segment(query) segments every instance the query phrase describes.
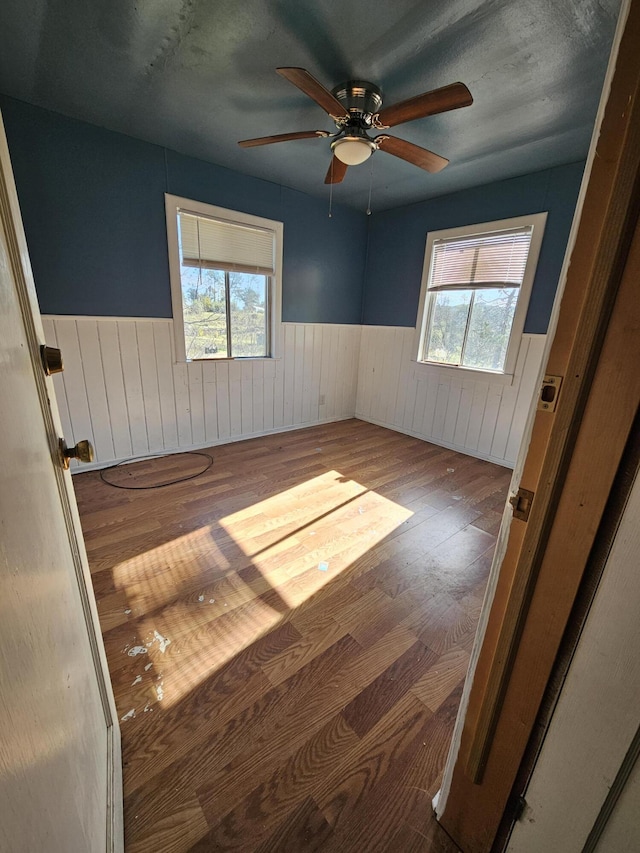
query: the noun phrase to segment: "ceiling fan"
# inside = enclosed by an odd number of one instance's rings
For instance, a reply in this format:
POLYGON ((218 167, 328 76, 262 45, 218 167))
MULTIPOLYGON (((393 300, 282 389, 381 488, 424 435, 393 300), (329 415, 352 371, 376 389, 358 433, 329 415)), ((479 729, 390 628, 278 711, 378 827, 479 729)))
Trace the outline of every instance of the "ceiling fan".
POLYGON ((382 94, 379 86, 365 81, 351 81, 338 85, 330 92, 305 69, 294 67, 279 67, 276 71, 321 106, 336 124, 337 132, 333 133, 321 130, 295 132, 244 140, 237 144, 246 148, 287 141, 312 138, 331 138, 332 159, 325 180, 326 184, 339 183, 344 179, 348 167, 364 163, 378 148, 430 172, 438 172, 448 164, 448 160, 424 148, 385 133, 372 137, 368 134, 373 130, 384 130, 402 123, 471 105, 473 99, 467 87, 459 82, 419 95, 382 109, 382 94))

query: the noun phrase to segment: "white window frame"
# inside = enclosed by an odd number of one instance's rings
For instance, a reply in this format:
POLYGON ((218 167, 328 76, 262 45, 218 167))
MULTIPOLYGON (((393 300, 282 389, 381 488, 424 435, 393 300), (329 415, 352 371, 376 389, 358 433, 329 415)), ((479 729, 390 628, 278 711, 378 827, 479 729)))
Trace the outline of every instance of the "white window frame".
MULTIPOLYGON (((204 216, 233 224, 257 227, 272 231, 275 237, 274 272, 270 277, 270 326, 269 330, 270 352, 265 356, 236 358, 240 361, 269 361, 277 358, 281 324, 282 276, 283 254, 283 223, 252 215, 165 193, 165 202, 169 266, 172 300, 174 339, 174 363, 185 363, 190 361, 186 356, 178 229, 178 212, 204 216)), ((209 360, 215 362, 237 360, 233 356, 209 360)))
POLYGON ((414 353, 418 368, 429 372, 456 371, 462 374, 469 374, 478 378, 483 377, 492 382, 512 384, 532 287, 536 271, 548 213, 543 212, 523 216, 436 231, 427 233, 426 246, 417 319, 414 353), (434 303, 433 294, 429 292, 430 278, 434 241, 445 238, 469 237, 479 234, 516 228, 529 225, 533 227, 531 239, 523 280, 521 284, 505 359, 504 370, 500 371, 468 367, 461 365, 450 365, 423 360, 422 356, 427 335, 434 303))

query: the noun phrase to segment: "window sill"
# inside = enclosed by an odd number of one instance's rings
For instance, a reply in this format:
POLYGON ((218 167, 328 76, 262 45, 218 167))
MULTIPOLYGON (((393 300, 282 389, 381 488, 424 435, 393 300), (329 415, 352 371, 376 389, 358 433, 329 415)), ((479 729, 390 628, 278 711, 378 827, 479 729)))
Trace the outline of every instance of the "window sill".
POLYGON ((265 356, 261 357, 229 357, 193 359, 181 360, 176 359, 173 364, 211 364, 222 363, 226 364, 230 363, 265 362, 267 363, 281 361, 282 356, 265 356))
POLYGON ((452 365, 439 364, 430 362, 424 362, 411 359, 415 367, 415 374, 416 378, 431 376, 438 376, 451 380, 454 376, 458 375, 461 380, 470 379, 477 381, 483 381, 491 384, 512 385, 514 380, 514 374, 499 373, 452 365))

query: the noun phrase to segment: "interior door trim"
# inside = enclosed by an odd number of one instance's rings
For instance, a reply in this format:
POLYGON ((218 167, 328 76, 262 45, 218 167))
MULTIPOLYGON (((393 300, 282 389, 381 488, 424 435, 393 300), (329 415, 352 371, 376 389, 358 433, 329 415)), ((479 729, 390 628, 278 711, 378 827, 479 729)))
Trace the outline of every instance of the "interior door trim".
MULTIPOLYGON (((609 342, 615 358, 595 364, 591 344, 598 350, 618 290, 640 203, 640 69, 637 62, 637 40, 640 34, 640 2, 623 3, 619 31, 624 34, 611 58, 612 82, 602 95, 607 104, 602 125, 594 131, 592 167, 546 372, 570 378, 575 387, 567 397, 565 384, 555 413, 537 412, 519 484, 537 493, 529 522, 513 521, 491 607, 485 609, 483 647, 476 647, 465 693, 466 705, 458 722, 437 813, 443 826, 466 853, 484 853, 490 849, 534 722, 586 561, 586 557, 630 427, 637 369, 633 363, 638 341, 627 337, 627 350, 620 355, 615 346, 623 342, 620 332, 633 326, 636 301, 618 319, 618 338, 609 342), (525 624, 521 643, 503 634, 502 647, 496 650, 522 544, 535 512, 547 518, 538 528, 541 540, 548 528, 556 540, 555 568, 548 548, 541 566, 538 545, 529 541, 529 567, 540 575, 529 587, 527 574, 520 579, 519 600, 511 605, 517 632, 525 624), (549 519, 544 497, 538 506, 544 459, 549 450, 551 432, 568 400, 574 413, 589 412, 590 426, 583 419, 575 446, 560 435, 559 449, 554 449, 553 484, 544 483, 547 497, 564 515, 549 519), (597 397, 587 404, 580 382, 590 384, 594 371, 603 377, 597 397), (484 779, 479 785, 470 778, 488 757, 484 779), (573 479, 573 494, 564 488, 558 493, 565 470, 573 479), (579 441, 592 448, 579 460, 576 449, 579 441), (584 321, 592 340, 583 342, 579 330, 584 321), (590 494, 591 506, 584 509, 580 489, 590 494), (483 710, 490 673, 493 685, 487 706, 483 710), (595 304, 589 299, 594 280, 596 288, 595 304), (626 407, 622 421, 617 417, 616 408, 626 407), (559 558, 558 540, 567 544, 559 558), (475 760, 468 761, 475 740, 475 760), (570 365, 579 368, 569 376, 570 365), (495 740, 490 729, 497 724, 495 740), (482 710, 484 726, 478 726, 482 710), (630 377, 626 390, 620 386, 630 377)), ((562 417, 567 428, 575 435, 576 421, 562 417)))

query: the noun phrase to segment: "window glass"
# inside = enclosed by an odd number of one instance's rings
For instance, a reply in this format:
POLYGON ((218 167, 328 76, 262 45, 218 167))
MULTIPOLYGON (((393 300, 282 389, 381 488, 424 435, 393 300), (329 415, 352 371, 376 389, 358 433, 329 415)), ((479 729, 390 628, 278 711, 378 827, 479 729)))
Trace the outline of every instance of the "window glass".
POLYGON ((456 291, 444 291, 434 294, 426 356, 427 360, 445 364, 460 365, 466 329, 473 290, 458 290, 456 291))
POLYGON ((462 364, 467 367, 497 371, 503 371, 519 290, 516 288, 479 290, 475 292, 469 323, 462 364))
POLYGON ((229 276, 231 340, 232 354, 237 357, 258 357, 267 355, 268 301, 268 277, 261 275, 233 272, 229 276))
POLYGON ((186 356, 188 360, 228 357, 227 336, 225 272, 220 270, 203 270, 181 265, 181 277, 186 356))

